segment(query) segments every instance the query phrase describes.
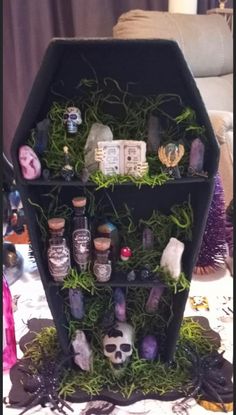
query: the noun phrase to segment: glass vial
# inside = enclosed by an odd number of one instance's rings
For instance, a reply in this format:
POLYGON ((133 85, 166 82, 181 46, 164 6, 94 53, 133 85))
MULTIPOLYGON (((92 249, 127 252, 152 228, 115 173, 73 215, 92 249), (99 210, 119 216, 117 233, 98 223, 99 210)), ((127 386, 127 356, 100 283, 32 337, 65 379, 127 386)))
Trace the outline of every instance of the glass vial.
POLYGON ((63 236, 64 235, 65 219, 63 218, 53 218, 48 220, 48 225, 51 236, 49 240, 49 246, 47 254, 48 258, 48 266, 50 274, 55 281, 63 281, 68 274, 71 266, 70 256, 70 252, 66 240, 63 236))
POLYGON ((90 257, 91 234, 89 229, 88 220, 85 214, 86 205, 87 201, 86 197, 77 197, 72 199, 72 203, 74 208, 73 229, 72 239, 73 253, 73 258, 77 266, 77 267, 80 272, 88 270, 87 269, 90 257))
POLYGON ((95 259, 93 269, 93 271, 96 277, 99 282, 106 282, 110 280, 112 267, 111 269, 111 262, 109 259, 109 250, 111 243, 111 239, 109 238, 104 238, 100 237, 94 239, 95 253, 95 259))

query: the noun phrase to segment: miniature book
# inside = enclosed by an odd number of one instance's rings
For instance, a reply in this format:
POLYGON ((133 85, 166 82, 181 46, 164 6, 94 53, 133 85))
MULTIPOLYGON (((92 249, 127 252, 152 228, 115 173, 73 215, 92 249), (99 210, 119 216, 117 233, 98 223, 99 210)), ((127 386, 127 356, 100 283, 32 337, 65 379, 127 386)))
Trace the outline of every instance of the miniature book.
POLYGON ((137 176, 142 175, 146 172, 148 167, 146 161, 146 142, 142 141, 128 140, 114 140, 109 142, 105 141, 99 141, 97 149, 95 156, 97 161, 99 161, 99 168, 105 175, 109 175, 116 174, 137 176))

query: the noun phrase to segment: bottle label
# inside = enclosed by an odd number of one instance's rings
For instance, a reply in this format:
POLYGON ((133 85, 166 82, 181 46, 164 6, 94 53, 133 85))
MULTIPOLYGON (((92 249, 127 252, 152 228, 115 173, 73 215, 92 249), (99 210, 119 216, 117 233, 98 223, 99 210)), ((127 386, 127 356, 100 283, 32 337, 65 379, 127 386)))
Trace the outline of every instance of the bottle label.
POLYGON ((78 265, 82 265, 82 266, 87 264, 89 260, 90 250, 90 245, 91 235, 89 230, 85 229, 78 229, 73 232, 72 236, 73 244, 73 256, 75 261, 78 265))
POLYGON ((111 263, 103 264, 100 263, 96 261, 94 262, 93 271, 98 281, 103 282, 105 282, 109 280, 111 275, 111 263))
POLYGON ((70 253, 68 248, 63 244, 57 245, 53 245, 53 244, 49 247, 48 252, 48 263, 49 271, 51 275, 54 279, 59 280, 63 279, 68 273, 70 269, 71 265, 70 260, 70 253))

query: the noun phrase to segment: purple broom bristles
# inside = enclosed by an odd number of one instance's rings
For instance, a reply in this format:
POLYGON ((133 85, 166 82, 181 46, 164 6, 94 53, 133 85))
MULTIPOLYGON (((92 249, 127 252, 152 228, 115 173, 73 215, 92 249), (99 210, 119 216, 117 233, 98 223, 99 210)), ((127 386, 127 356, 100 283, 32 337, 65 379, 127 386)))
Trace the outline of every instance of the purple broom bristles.
POLYGON ((215 187, 213 197, 209 211, 208 216, 201 247, 195 267, 194 272, 198 274, 208 274, 220 268, 224 267, 227 254, 226 233, 226 216, 225 209, 224 192, 221 180, 218 172, 215 179, 215 187))

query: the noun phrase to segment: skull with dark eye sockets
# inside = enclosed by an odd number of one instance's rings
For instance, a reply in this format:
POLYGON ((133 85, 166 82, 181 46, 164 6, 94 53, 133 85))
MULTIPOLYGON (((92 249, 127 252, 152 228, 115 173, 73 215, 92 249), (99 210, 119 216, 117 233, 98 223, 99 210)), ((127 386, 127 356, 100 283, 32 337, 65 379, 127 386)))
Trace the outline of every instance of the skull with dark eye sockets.
POLYGON ((113 365, 119 365, 123 364, 128 361, 128 360, 132 354, 133 349, 134 335, 134 331, 133 327, 129 324, 124 322, 116 322, 115 326, 104 336, 103 341, 103 347, 104 355, 109 358, 109 359, 113 365))
POLYGON ((68 107, 65 112, 63 116, 63 121, 66 126, 67 130, 68 133, 73 134, 77 133, 78 129, 78 125, 79 125, 82 123, 81 112, 78 107, 68 107))

